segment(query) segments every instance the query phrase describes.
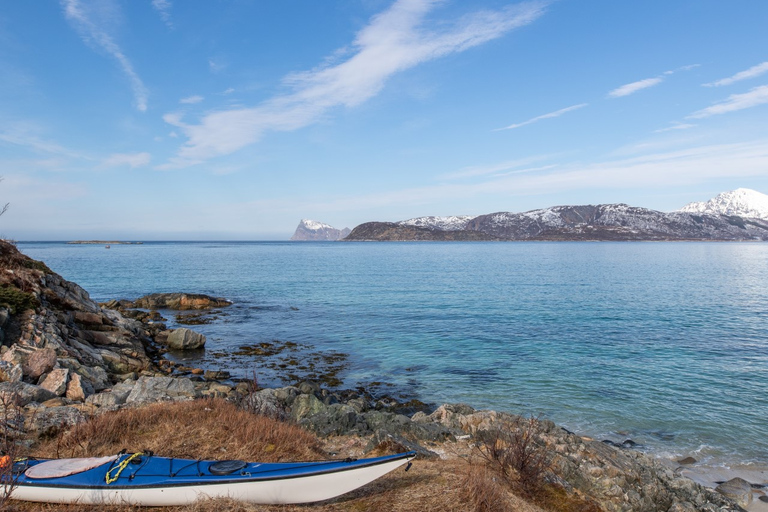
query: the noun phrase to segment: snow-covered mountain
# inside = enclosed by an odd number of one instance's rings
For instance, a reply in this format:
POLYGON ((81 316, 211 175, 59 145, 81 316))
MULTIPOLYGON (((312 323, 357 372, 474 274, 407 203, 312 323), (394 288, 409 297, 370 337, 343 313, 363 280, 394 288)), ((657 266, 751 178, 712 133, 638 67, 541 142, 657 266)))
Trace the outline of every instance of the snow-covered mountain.
POLYGON ((718 194, 716 197, 704 202, 693 202, 688 204, 679 210, 680 212, 728 215, 737 216, 747 218, 756 218, 768 220, 768 195, 750 189, 740 188, 735 190, 718 194))
POLYGON ((413 222, 420 219, 398 223, 372 222, 359 225, 347 236, 345 240, 433 240, 438 241, 461 240, 623 240, 761 240, 768 241, 768 219, 750 218, 732 215, 680 212, 667 213, 621 204, 558 206, 520 213, 500 212, 475 217, 468 220, 464 228, 451 231, 413 222))
POLYGON ((470 216, 445 216, 441 217, 437 216, 425 216, 397 222, 398 225, 420 227, 431 229, 436 229, 444 231, 457 231, 465 229, 468 222, 474 217, 470 216))
POLYGON ((350 232, 349 227, 342 230, 337 229, 329 225, 309 219, 302 219, 299 224, 290 240, 303 241, 335 241, 346 237, 350 232))

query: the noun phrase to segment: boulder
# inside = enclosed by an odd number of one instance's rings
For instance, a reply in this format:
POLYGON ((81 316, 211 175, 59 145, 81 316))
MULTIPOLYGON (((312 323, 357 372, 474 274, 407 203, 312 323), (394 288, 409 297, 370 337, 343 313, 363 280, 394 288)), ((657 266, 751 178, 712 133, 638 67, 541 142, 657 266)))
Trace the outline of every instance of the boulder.
POLYGON ((66 389, 66 398, 75 401, 81 402, 94 393, 94 389, 88 380, 86 380, 77 373, 72 373, 66 389))
POLYGON ((742 478, 737 477, 721 484, 716 487, 716 491, 733 500, 742 507, 748 507, 752 501, 752 489, 751 484, 742 478))
POLYGON ((186 328, 179 328, 170 332, 167 339, 167 344, 169 348, 179 350, 190 350, 202 348, 205 344, 206 340, 205 336, 201 334, 186 328))
POLYGON ((279 398, 277 397, 274 389, 264 389, 250 394, 243 398, 240 404, 242 408, 252 413, 266 416, 278 419, 284 419, 286 415, 285 410, 279 398))
POLYGON ((86 418, 84 414, 75 407, 67 406, 56 406, 54 407, 41 407, 36 409, 33 414, 27 416, 25 423, 25 427, 28 432, 33 432, 40 436, 53 436, 70 426, 85 422, 86 418))
POLYGON ((26 375, 32 380, 36 380, 42 375, 52 370, 56 364, 57 360, 57 355, 55 350, 51 348, 45 348, 43 349, 35 350, 29 354, 23 367, 24 373, 26 375))
POLYGON ((69 369, 54 369, 43 378, 39 386, 51 392, 57 396, 61 396, 65 394, 67 388, 67 384, 69 376, 69 369))

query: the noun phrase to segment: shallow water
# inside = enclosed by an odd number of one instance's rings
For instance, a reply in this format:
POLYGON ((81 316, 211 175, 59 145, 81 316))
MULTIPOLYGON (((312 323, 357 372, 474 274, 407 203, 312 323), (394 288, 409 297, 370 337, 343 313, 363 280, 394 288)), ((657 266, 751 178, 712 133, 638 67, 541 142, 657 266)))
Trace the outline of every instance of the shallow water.
MULTIPOLYGON (((192 327, 208 337, 207 353, 228 353, 243 345, 275 340, 308 344, 320 350, 350 353, 350 367, 341 375, 349 387, 357 382, 388 381, 417 393, 426 402, 466 402, 475 406, 543 415, 572 430, 617 441, 629 438, 660 455, 691 455, 706 462, 730 461, 768 463, 768 352, 768 243, 202 243, 198 242, 100 246, 56 243, 19 243, 18 248, 89 291, 93 299, 134 298, 151 292, 199 292, 230 298, 236 303, 219 322, 192 327)), ((256 371, 262 384, 279 381, 247 357, 212 361, 203 355, 203 362, 245 376, 256 371)))

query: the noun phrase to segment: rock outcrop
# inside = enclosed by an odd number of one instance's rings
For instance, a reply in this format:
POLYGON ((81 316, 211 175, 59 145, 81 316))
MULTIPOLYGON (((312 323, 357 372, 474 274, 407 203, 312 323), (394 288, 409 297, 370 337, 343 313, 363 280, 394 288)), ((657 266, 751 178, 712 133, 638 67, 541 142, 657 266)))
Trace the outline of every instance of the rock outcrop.
POLYGON ((122 316, 118 312, 102 308, 90 299, 86 291, 49 270, 45 265, 22 255, 13 245, 0 241, 0 286, 3 292, 0 298, 0 314, 3 345, 0 349, 4 378, 11 381, 22 381, 30 385, 40 385, 59 396, 64 395, 73 376, 77 375, 77 381, 72 388, 72 395, 77 395, 76 388, 85 393, 101 390, 112 385, 115 375, 146 370, 152 365, 146 350, 152 343, 142 323, 122 316))
POLYGON ((161 309, 180 310, 198 310, 231 306, 232 302, 227 299, 219 297, 214 297, 202 294, 182 293, 154 293, 139 298, 132 302, 128 301, 121 306, 128 308, 137 308, 155 310, 161 309))

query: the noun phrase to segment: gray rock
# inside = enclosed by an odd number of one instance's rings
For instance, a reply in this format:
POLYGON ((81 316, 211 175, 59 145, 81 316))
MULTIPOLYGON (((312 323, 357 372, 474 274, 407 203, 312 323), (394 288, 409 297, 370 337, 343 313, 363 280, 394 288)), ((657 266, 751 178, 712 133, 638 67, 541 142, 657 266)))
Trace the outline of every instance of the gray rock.
POLYGON ((739 505, 743 507, 746 507, 750 505, 752 501, 752 489, 750 483, 743 479, 738 477, 727 481, 717 486, 715 490, 727 497, 733 500, 739 505))
POLYGON ((128 380, 117 384, 110 389, 87 397, 85 402, 103 408, 115 408, 121 405, 125 404, 136 382, 128 380))
POLYGON ((286 413, 281 401, 276 395, 275 390, 271 389, 264 389, 250 394, 243 398, 240 405, 244 409, 253 413, 279 419, 285 418, 286 413))
POLYGON ((169 334, 166 342, 169 347, 170 348, 178 350, 190 350, 202 348, 205 344, 206 340, 205 336, 201 334, 186 328, 180 328, 172 331, 169 334))
POLYGON ((190 400, 199 396, 192 381, 186 378, 158 377, 141 377, 136 383, 126 400, 126 403, 140 403, 164 401, 168 400, 173 401, 190 400))
POLYGON ((48 390, 38 386, 29 384, 22 382, 2 382, 0 385, 0 395, 5 403, 15 400, 18 405, 23 406, 34 402, 41 403, 56 397, 56 395, 48 390))
POLYGON ((65 429, 70 426, 85 422, 86 418, 82 412, 74 407, 66 406, 59 406, 55 407, 43 407, 35 409, 34 413, 27 416, 27 420, 25 426, 29 432, 33 432, 40 436, 52 436, 65 429))

